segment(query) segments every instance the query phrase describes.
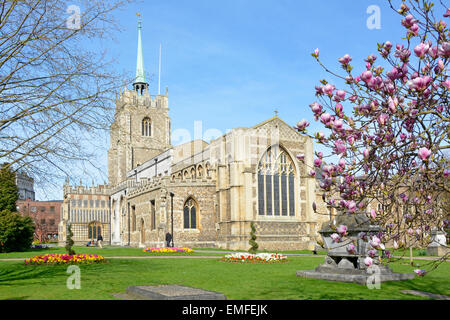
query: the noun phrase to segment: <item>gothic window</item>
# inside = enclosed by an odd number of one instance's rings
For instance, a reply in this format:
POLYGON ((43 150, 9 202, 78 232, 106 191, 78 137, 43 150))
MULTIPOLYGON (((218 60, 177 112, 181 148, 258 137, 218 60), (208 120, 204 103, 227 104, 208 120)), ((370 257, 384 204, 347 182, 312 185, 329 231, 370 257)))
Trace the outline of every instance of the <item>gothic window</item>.
POLYGON ((101 235, 101 225, 97 222, 91 222, 88 226, 88 238, 91 240, 96 241, 99 235, 101 235))
POLYGON ((260 216, 295 216, 295 168, 292 160, 285 150, 278 146, 273 146, 268 149, 259 162, 258 171, 258 211, 260 216))
POLYGON ((150 201, 151 205, 151 230, 155 230, 156 228, 156 211, 155 200, 152 200, 150 201))
POLYGON ((195 201, 191 198, 189 198, 185 203, 183 211, 184 213, 184 229, 196 229, 197 227, 197 207, 195 201))
POLYGON ((135 206, 133 206, 131 207, 132 211, 132 231, 136 231, 136 213, 135 206))
POLYGON ((142 136, 151 136, 151 119, 147 117, 142 120, 142 136))

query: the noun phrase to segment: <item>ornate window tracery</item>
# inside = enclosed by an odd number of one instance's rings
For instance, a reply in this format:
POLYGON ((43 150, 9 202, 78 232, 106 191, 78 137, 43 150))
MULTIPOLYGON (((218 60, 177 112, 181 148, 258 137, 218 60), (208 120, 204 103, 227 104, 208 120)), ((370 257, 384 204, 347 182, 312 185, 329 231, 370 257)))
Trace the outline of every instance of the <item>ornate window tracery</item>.
POLYGON ((196 229, 197 227, 197 207, 196 202, 191 198, 187 198, 189 199, 185 202, 183 211, 184 215, 184 229, 196 229))
POLYGON ((258 211, 260 216, 295 216, 295 167, 291 158, 284 149, 277 145, 271 147, 265 152, 260 161, 258 167, 258 211))

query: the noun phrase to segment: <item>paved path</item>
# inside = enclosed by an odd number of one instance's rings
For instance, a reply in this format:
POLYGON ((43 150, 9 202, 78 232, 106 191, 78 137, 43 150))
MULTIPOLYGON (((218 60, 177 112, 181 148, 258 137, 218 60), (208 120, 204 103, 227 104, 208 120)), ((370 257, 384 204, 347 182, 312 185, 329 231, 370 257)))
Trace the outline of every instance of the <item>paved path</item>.
POLYGON ((403 290, 400 292, 407 294, 415 295, 423 297, 427 297, 432 299, 441 300, 450 300, 450 297, 443 295, 426 292, 414 290, 403 290))

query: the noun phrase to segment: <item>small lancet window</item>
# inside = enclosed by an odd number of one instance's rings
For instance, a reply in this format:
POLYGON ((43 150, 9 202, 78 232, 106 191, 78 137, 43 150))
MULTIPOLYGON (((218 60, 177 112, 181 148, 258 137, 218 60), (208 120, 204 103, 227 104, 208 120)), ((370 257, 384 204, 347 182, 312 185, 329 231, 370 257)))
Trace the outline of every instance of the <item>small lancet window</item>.
POLYGON ((142 136, 151 136, 151 119, 147 117, 142 120, 142 136))

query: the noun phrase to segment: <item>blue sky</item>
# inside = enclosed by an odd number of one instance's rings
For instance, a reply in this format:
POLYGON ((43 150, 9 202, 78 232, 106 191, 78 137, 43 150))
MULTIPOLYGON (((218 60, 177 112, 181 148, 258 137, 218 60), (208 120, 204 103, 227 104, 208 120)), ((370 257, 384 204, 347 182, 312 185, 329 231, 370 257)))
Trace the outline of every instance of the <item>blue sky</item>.
MULTIPOLYGON (((338 58, 348 53, 353 57, 352 64, 362 71, 364 66, 363 59, 372 53, 377 54, 377 44, 389 40, 395 45, 404 35, 404 29, 400 24, 400 16, 389 8, 387 1, 365 0, 318 1, 280 0, 144 0, 131 5, 124 10, 117 12, 116 17, 124 32, 115 34, 115 40, 102 44, 117 62, 117 71, 134 74, 136 66, 137 32, 137 11, 142 15, 142 32, 144 59, 146 75, 150 79, 150 90, 152 94, 157 94, 157 84, 159 45, 162 44, 162 66, 161 91, 165 93, 165 87, 169 87, 169 104, 173 130, 182 128, 194 133, 194 121, 202 121, 203 130, 216 129, 224 133, 227 129, 252 126, 274 116, 274 109, 279 110, 279 117, 291 125, 304 118, 311 122, 310 133, 317 131, 309 106, 315 99, 314 87, 322 79, 332 80, 332 76, 324 72, 311 55, 315 48, 319 48, 321 60, 334 70, 340 71, 338 58), (366 23, 371 14, 366 13, 370 5, 377 5, 381 10, 381 29, 369 29, 366 23)), ((107 150, 110 142, 105 138, 103 148, 98 149, 98 160, 105 170, 101 176, 94 172, 95 183, 103 183, 107 174, 107 150)), ((62 198, 62 191, 52 194, 51 198, 62 198)), ((85 182, 90 186, 92 178, 87 178, 85 182)))

